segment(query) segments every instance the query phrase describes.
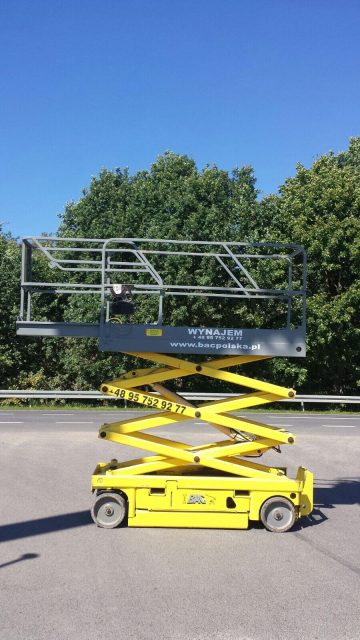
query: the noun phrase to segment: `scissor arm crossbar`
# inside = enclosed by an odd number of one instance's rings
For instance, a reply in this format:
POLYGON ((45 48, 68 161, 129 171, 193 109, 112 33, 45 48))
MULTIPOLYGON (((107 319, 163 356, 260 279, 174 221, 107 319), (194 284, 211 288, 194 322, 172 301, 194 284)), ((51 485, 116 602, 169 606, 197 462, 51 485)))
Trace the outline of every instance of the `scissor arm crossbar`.
POLYGON ((124 475, 135 475, 161 471, 192 465, 199 465, 238 476, 253 478, 285 477, 283 470, 265 466, 241 457, 259 456, 270 449, 295 442, 295 436, 283 429, 272 427, 254 420, 230 414, 236 411, 295 396, 294 390, 223 370, 227 367, 237 366, 264 359, 262 356, 235 356, 197 363, 158 353, 131 352, 130 355, 157 362, 161 367, 142 368, 128 372, 117 378, 103 384, 100 389, 104 394, 128 400, 161 411, 148 415, 116 422, 102 426, 98 435, 102 438, 151 452, 156 455, 129 461, 116 466, 124 475), (158 386, 158 383, 192 375, 200 375, 225 381, 252 388, 253 392, 230 399, 204 403, 195 407, 176 394, 164 388, 161 396, 138 387, 158 386), (143 431, 172 424, 179 424, 192 419, 211 425, 228 436, 227 440, 195 446, 147 433, 143 431))

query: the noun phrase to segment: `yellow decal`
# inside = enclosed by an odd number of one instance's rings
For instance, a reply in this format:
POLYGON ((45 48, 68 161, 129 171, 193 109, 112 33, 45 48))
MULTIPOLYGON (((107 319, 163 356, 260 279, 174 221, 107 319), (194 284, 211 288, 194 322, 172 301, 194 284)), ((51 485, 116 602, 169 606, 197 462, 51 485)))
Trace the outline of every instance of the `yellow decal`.
POLYGON ((163 330, 161 329, 146 329, 146 336, 162 336, 163 332, 163 330))

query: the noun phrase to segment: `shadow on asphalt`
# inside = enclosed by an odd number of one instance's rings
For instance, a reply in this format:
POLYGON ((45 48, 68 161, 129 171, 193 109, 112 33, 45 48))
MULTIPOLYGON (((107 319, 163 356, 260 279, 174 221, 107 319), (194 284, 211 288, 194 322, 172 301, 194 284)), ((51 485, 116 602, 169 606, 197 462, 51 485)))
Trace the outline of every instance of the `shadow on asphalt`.
POLYGON ((357 478, 339 478, 337 481, 316 479, 314 489, 314 508, 312 513, 308 516, 297 521, 292 530, 295 531, 321 524, 329 519, 322 509, 332 509, 339 505, 354 505, 360 503, 360 480, 357 478))
POLYGON ((332 508, 338 505, 345 505, 360 504, 360 478, 340 478, 335 481, 323 480, 316 480, 314 490, 314 504, 319 507, 332 508))
POLYGON ((23 561, 40 557, 40 554, 34 553, 26 553, 17 558, 17 559, 0 564, 0 569, 23 561))
POLYGON ((76 512, 54 516, 6 525, 0 526, 0 542, 2 542, 59 531, 88 525, 93 523, 89 510, 76 512))
MULTIPOLYGON (((314 509, 311 515, 298 521, 293 528, 294 531, 321 524, 328 519, 321 509, 334 508, 338 505, 354 505, 360 503, 360 480, 356 478, 341 478, 335 481, 323 480, 316 480, 314 494, 314 509)), ((89 511, 76 512, 6 525, 0 526, 0 542, 2 542, 64 530, 94 524, 89 511)), ((21 558, 26 560, 28 555, 35 558, 34 554, 26 554, 21 558)), ((253 523, 255 529, 257 523, 253 523)), ((19 559, 13 562, 21 561, 19 559)))

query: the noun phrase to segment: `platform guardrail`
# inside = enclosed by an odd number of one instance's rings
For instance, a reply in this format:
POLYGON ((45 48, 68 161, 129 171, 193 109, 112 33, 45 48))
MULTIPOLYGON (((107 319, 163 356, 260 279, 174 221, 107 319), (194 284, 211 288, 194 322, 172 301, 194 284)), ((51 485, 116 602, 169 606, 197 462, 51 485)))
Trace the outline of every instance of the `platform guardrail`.
POLYGON ((22 246, 20 313, 16 323, 17 336, 97 338, 99 350, 104 352, 192 354, 222 356, 249 355, 254 356, 303 358, 306 354, 306 296, 307 262, 305 250, 300 245, 285 243, 236 242, 125 238, 92 239, 86 238, 64 238, 40 236, 23 238, 22 246), (171 305, 191 307, 202 299, 207 299, 206 318, 188 313, 182 313, 184 325, 178 325, 169 314, 171 305), (225 323, 224 304, 231 310, 231 321, 225 323), (56 302, 54 314, 47 305, 49 295, 56 302), (78 309, 87 308, 84 320, 80 322, 78 309), (82 305, 90 295, 91 304, 82 305), (78 302, 68 306, 67 299, 78 302), (42 264, 45 268, 39 270, 36 264, 42 264), (214 317, 219 321, 213 327, 214 317))

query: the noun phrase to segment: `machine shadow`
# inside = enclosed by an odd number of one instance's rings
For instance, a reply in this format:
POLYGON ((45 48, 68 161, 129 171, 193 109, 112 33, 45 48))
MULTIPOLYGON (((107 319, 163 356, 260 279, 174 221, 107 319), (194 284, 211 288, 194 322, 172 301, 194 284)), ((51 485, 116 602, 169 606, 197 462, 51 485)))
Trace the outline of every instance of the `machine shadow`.
POLYGON ((326 508, 333 508, 337 505, 351 505, 360 504, 360 478, 340 478, 334 481, 322 480, 318 480, 315 482, 314 495, 314 504, 326 508))
POLYGON ((302 529, 320 524, 328 520, 328 516, 323 511, 323 509, 333 509, 340 505, 356 505, 360 504, 360 480, 357 478, 340 478, 336 480, 316 480, 314 490, 314 508, 312 513, 308 516, 299 520, 293 528, 293 531, 299 531, 302 529))
POLYGON ((21 522, 0 526, 0 542, 4 542, 28 537, 50 533, 88 525, 93 523, 90 513, 89 510, 76 512, 43 518, 21 522))

